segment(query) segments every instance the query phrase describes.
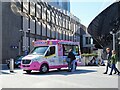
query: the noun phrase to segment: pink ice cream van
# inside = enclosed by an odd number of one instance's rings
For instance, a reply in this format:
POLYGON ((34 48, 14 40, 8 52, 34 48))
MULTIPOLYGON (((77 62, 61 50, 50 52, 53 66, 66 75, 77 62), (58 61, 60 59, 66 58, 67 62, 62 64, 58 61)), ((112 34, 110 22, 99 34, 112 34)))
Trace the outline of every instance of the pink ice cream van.
POLYGON ((76 65, 79 66, 81 64, 80 59, 81 61, 80 52, 80 47, 79 42, 66 41, 62 40, 40 40, 33 42, 34 47, 32 51, 26 56, 22 58, 21 64, 21 68, 28 73, 31 73, 31 71, 40 71, 41 73, 45 73, 49 71, 49 69, 56 69, 60 70, 62 68, 67 68, 68 66, 68 62, 67 64, 66 60, 69 50, 70 49, 72 48, 76 57, 76 65))

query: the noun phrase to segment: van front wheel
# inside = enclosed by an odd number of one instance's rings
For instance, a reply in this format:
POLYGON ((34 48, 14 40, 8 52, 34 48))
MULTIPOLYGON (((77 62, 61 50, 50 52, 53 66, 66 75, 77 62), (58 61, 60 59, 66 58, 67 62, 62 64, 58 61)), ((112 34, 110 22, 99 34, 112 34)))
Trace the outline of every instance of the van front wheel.
POLYGON ((46 73, 50 70, 49 69, 47 64, 43 64, 40 69, 40 72, 42 73, 46 73))
POLYGON ((30 74, 31 72, 31 70, 26 70, 26 73, 30 74))

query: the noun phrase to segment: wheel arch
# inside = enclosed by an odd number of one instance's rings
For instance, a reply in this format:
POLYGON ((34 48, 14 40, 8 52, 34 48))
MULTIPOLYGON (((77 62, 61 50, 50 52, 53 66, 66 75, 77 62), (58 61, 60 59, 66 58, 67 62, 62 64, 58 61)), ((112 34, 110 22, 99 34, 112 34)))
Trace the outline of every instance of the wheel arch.
POLYGON ((48 66, 49 69, 49 65, 47 61, 44 61, 40 63, 40 69, 42 65, 45 64, 48 66))

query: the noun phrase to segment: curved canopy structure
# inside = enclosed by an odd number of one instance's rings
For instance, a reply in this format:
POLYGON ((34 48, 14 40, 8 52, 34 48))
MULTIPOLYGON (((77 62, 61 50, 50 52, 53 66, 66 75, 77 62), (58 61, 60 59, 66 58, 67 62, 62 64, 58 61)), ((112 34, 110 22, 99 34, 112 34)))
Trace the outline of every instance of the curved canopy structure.
MULTIPOLYGON (((118 29, 120 25, 120 8, 119 10, 120 6, 120 2, 116 2, 114 3, 108 7, 103 11, 96 17, 95 18, 89 25, 88 27, 88 31, 96 42, 102 47, 104 47, 109 46, 112 42, 112 34, 111 36, 110 31, 112 31, 116 32, 120 29, 118 29)), ((98 46, 97 48, 99 48, 98 46)))

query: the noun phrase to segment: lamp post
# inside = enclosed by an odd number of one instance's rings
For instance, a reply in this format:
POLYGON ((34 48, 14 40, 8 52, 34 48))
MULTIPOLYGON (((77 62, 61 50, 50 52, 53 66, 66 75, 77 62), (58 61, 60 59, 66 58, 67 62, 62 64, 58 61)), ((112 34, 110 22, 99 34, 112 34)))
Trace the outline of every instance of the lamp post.
POLYGON ((113 28, 113 31, 109 31, 111 32, 109 33, 113 35, 113 50, 115 50, 115 33, 113 28))
POLYGON ((28 53, 30 50, 30 30, 32 29, 28 28, 28 53))
POLYGON ((119 41, 118 43, 120 46, 120 38, 119 36, 118 41, 119 41))

